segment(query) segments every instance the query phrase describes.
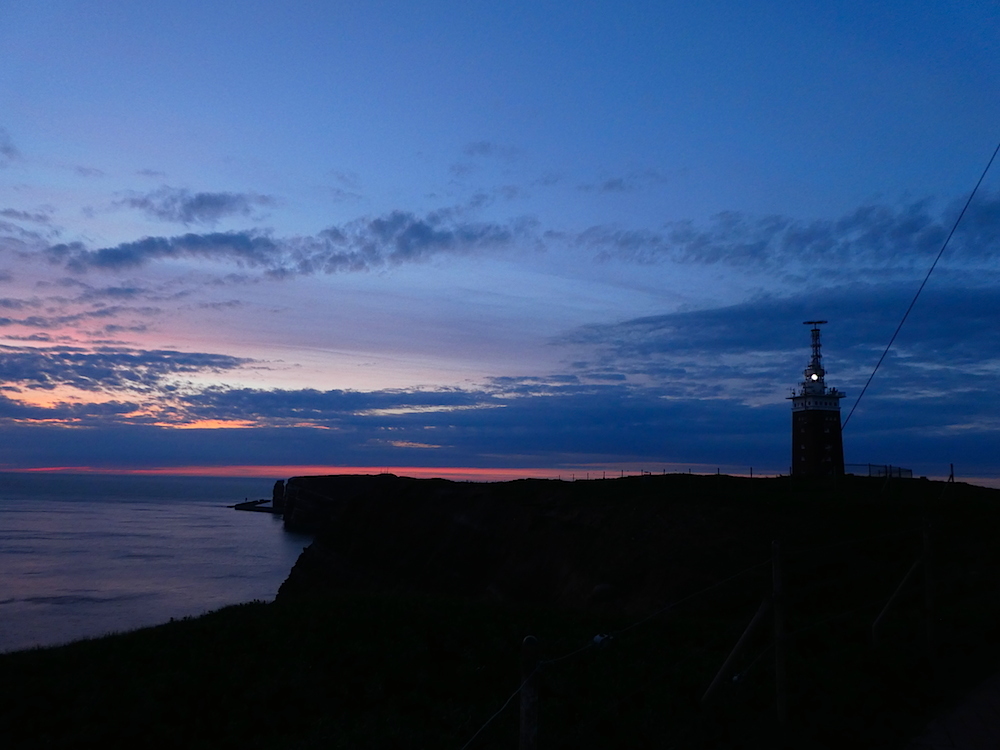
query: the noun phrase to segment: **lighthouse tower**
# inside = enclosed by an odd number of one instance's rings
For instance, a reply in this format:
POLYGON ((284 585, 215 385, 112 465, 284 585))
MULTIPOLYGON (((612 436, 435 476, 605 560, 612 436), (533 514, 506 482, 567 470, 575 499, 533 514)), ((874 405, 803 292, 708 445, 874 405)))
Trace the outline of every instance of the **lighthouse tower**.
POLYGON ((826 388, 822 360, 819 326, 828 321, 806 321, 804 325, 811 325, 812 355, 800 388, 789 397, 792 402, 792 475, 817 476, 840 475, 844 474, 844 464, 840 414, 840 399, 846 395, 834 388, 826 388))

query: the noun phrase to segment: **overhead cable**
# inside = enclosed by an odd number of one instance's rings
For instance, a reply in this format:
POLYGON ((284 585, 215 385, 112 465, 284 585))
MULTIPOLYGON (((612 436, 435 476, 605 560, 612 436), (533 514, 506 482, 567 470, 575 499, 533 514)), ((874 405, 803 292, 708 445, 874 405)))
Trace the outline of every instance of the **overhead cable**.
POLYGON ((876 365, 842 425, 842 430, 846 427, 858 404, 864 395, 878 370, 889 351, 918 298, 944 252, 991 166, 1000 148, 1000 142, 996 148, 943 243, 936 257, 915 294, 876 365))

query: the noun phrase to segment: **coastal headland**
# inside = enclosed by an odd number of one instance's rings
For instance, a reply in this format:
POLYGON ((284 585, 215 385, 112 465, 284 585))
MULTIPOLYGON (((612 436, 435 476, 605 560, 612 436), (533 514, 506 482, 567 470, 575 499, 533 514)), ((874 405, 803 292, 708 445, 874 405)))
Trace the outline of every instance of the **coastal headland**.
MULTIPOLYGON (((13 747, 72 747, 91 740, 110 746, 180 747, 463 747, 520 685, 520 645, 526 635, 538 637, 545 665, 540 675, 541 736, 547 747, 772 747, 901 747, 934 716, 1000 667, 1000 492, 959 483, 846 476, 833 481, 677 475, 570 482, 536 480, 483 484, 382 476, 293 477, 283 486, 285 523, 315 533, 271 604, 252 603, 149 629, 54 648, 0 655, 0 731, 13 747), (780 559, 786 721, 776 714, 776 620, 762 604, 774 604, 775 552, 780 559), (739 641, 745 644, 709 701, 702 698, 739 641), (740 637, 763 608, 765 625, 740 637)), ((474 740, 473 748, 507 748, 517 742, 517 699, 474 740)))
POLYGON ((940 533, 961 518, 963 504, 995 501, 1000 492, 971 485, 847 476, 834 481, 785 477, 762 479, 671 474, 572 482, 528 479, 509 482, 478 483, 386 476, 319 476, 290 478, 284 489, 285 527, 317 534, 279 591, 278 599, 341 590, 439 594, 503 603, 524 603, 567 608, 597 608, 640 613, 770 557, 772 542, 778 540, 792 551, 849 540, 859 534, 891 533, 911 528, 917 535, 926 523, 940 533))

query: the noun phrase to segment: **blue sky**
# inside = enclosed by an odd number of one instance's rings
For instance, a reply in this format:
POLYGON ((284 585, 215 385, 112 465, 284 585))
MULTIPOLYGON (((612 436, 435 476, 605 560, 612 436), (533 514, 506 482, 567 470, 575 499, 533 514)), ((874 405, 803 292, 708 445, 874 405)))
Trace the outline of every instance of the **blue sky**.
MULTIPOLYGON (((721 467, 734 472, 788 470, 790 418, 786 396, 808 361, 807 319, 823 318, 828 383, 846 391, 850 408, 1000 137, 998 15, 995 3, 859 3, 194 3, 0 2, 0 428, 8 434, 2 468, 82 467, 128 469, 261 465, 479 467, 541 469, 721 467)), ((1000 177, 992 171, 844 436, 847 462, 892 462, 931 475, 1000 476, 1000 406, 996 397, 1000 177)))

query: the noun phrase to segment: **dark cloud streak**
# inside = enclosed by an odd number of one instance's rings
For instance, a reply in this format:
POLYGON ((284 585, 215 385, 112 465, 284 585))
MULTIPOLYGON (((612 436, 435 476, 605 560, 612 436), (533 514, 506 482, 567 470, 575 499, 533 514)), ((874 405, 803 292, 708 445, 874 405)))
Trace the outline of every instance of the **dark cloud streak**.
POLYGON ((279 246, 268 237, 245 232, 227 232, 229 233, 189 234, 171 238, 159 237, 147 237, 137 241, 89 251, 82 243, 59 244, 49 247, 46 252, 52 262, 64 264, 71 271, 80 272, 90 269, 120 270, 139 267, 155 260, 189 258, 231 261, 252 267, 273 265, 282 252, 279 246))
POLYGON ((278 240, 255 232, 191 233, 174 237, 149 237, 111 247, 90 250, 81 243, 56 244, 45 251, 51 262, 63 265, 71 271, 132 269, 157 260, 199 259, 237 264, 243 267, 262 269, 270 275, 278 277, 303 274, 369 270, 383 266, 423 260, 440 253, 459 254, 480 250, 506 247, 526 231, 524 223, 508 225, 455 221, 446 213, 431 214, 423 218, 400 210, 383 216, 360 220, 341 226, 330 227, 315 236, 278 240))
POLYGON ((8 167, 12 163, 22 158, 20 152, 15 146, 9 134, 4 128, 0 128, 0 168, 8 167))
MULTIPOLYGON (((784 216, 753 217, 737 212, 718 213, 705 227, 689 221, 672 222, 657 230, 623 228, 603 225, 591 227, 571 238, 574 245, 592 248, 601 257, 650 264, 667 260, 689 264, 747 267, 782 272, 793 263, 845 268, 848 272, 859 272, 858 263, 879 267, 927 262, 941 246, 960 207, 953 205, 935 214, 930 200, 921 200, 898 208, 884 205, 867 205, 837 219, 804 221, 784 216)), ((1000 193, 983 194, 975 201, 953 238, 952 252, 969 262, 996 258, 1000 252, 1000 193)))
POLYGON ((33 388, 50 389, 60 386, 69 386, 88 391, 172 389, 171 378, 207 371, 215 373, 234 369, 247 364, 249 360, 218 354, 192 353, 169 350, 144 350, 122 347, 101 347, 91 350, 78 347, 57 347, 43 348, 0 346, 0 380, 7 384, 33 388))
MULTIPOLYGON (((809 357, 807 330, 798 322, 820 317, 831 321, 824 329, 824 358, 829 384, 847 392, 846 409, 854 403, 911 298, 913 289, 897 286, 851 286, 784 298, 762 298, 731 307, 647 317, 604 326, 586 326, 558 340, 577 355, 573 367, 582 382, 606 380, 609 373, 625 375, 628 383, 653 389, 674 400, 732 399, 751 405, 775 404, 797 383, 809 357)), ((958 432, 981 434, 988 443, 1000 437, 1000 407, 994 397, 994 382, 1000 373, 1000 291, 993 288, 929 288, 921 297, 852 420, 850 429, 863 434, 896 430, 901 444, 912 438, 937 434, 952 440, 958 432)))
POLYGON ((197 224, 214 225, 224 218, 230 216, 250 216, 256 209, 275 206, 277 202, 272 196, 250 193, 210 192, 192 193, 188 190, 164 186, 151 193, 132 195, 119 202, 115 205, 143 210, 146 215, 158 220, 180 223, 186 225, 197 224))
POLYGON ((130 307, 118 305, 119 306, 98 306, 93 309, 85 311, 60 315, 34 315, 23 318, 0 318, 0 327, 19 326, 34 328, 57 329, 64 326, 81 324, 87 321, 105 319, 126 314, 132 314, 148 317, 157 316, 163 311, 159 308, 147 306, 143 307, 130 307))
MULTIPOLYGON (((164 260, 198 260, 233 264, 278 278, 305 274, 362 271, 429 259, 432 255, 482 253, 510 247, 550 245, 589 249, 596 260, 648 264, 669 262, 705 266, 724 266, 769 274, 776 282, 828 285, 883 273, 900 277, 928 264, 940 247, 959 208, 956 204, 936 212, 929 198, 902 206, 866 205, 836 219, 801 220, 779 215, 756 217, 736 212, 720 213, 702 226, 689 221, 671 222, 657 229, 597 225, 582 231, 544 231, 535 220, 519 219, 499 223, 471 220, 468 215, 493 203, 492 195, 478 192, 467 206, 445 208, 419 216, 401 209, 332 226, 313 235, 276 238, 266 231, 248 230, 147 237, 113 246, 93 249, 80 242, 53 244, 45 250, 49 259, 77 273, 89 269, 118 271, 164 260)), ((955 235, 946 258, 955 270, 974 268, 1000 256, 1000 193, 984 193, 974 202, 955 235)), ((224 215, 249 213, 252 197, 224 194, 174 192, 129 198, 130 204, 171 220, 209 223, 224 215)), ((41 237, 13 225, 1 226, 11 242, 37 243, 41 237)), ((504 186, 495 193, 508 200, 520 196, 512 186, 504 186)), ((629 181, 615 180, 606 189, 631 189, 629 181)))
POLYGON ((42 224, 49 224, 51 220, 47 213, 37 212, 30 212, 10 208, 0 210, 0 217, 18 221, 24 221, 42 224))

